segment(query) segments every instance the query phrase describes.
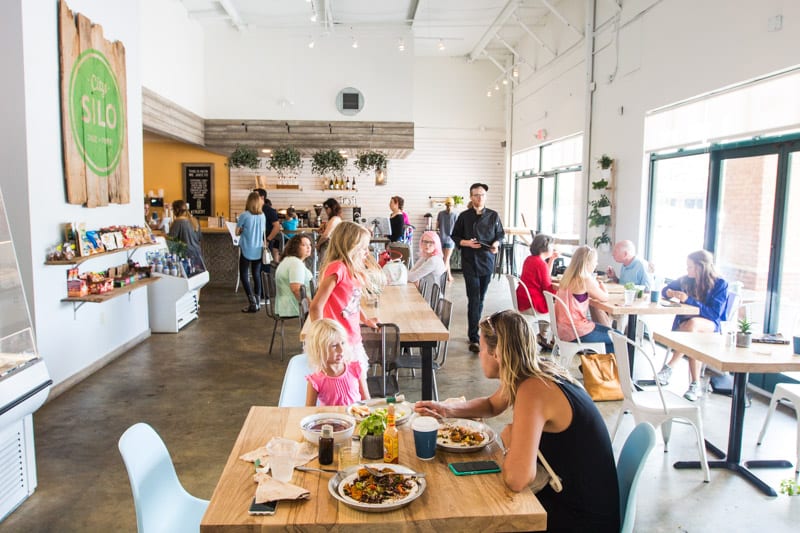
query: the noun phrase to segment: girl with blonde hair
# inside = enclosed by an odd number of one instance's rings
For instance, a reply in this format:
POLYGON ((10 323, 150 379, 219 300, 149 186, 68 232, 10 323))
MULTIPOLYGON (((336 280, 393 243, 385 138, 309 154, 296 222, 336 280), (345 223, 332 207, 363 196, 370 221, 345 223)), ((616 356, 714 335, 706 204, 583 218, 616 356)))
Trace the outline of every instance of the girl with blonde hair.
POLYGON ((512 422, 503 428, 501 436, 505 451, 501 476, 507 487, 516 492, 524 490, 536 479, 537 455, 540 450, 562 482, 563 490, 556 494, 548 484, 536 494, 547 512, 548 531, 572 531, 617 532, 620 526, 618 485, 614 458, 608 431, 601 415, 586 391, 563 369, 552 362, 540 359, 536 352, 536 341, 530 325, 520 313, 506 309, 480 321, 480 360, 483 373, 488 379, 500 379, 500 387, 490 396, 458 403, 422 401, 416 403, 415 411, 421 414, 432 414, 440 418, 486 418, 500 415, 513 406, 512 422))
POLYGON ((363 365, 360 360, 353 360, 351 348, 347 341, 347 334, 339 323, 330 319, 321 319, 311 324, 305 340, 304 346, 309 366, 314 372, 306 376, 307 384, 307 392, 306 405, 345 406, 370 398, 363 365))
POLYGON ((266 218, 262 211, 262 200, 258 192, 251 192, 247 198, 245 211, 238 216, 236 234, 240 236, 239 245, 241 253, 239 260, 239 275, 249 303, 247 307, 243 308, 241 312, 254 313, 259 310, 259 295, 262 294, 261 287, 261 265, 266 225, 266 218), (255 290, 251 286, 248 271, 252 274, 255 290))
POLYGON ((324 317, 337 321, 346 330, 348 343, 353 347, 355 358, 363 360, 365 371, 368 359, 362 343, 360 325, 364 324, 372 328, 377 328, 377 320, 366 316, 361 306, 362 292, 366 289, 374 289, 375 279, 379 285, 385 284, 385 279, 377 263, 369 253, 370 232, 354 222, 342 221, 331 235, 324 261, 320 268, 319 286, 315 295, 310 304, 309 318, 314 321, 324 317))
POLYGON ((595 249, 585 245, 577 247, 559 284, 557 295, 566 306, 555 300, 556 325, 559 338, 565 341, 576 341, 576 336, 570 324, 570 316, 577 332, 578 338, 583 342, 605 342, 607 353, 613 353, 614 347, 608 332, 610 331, 610 321, 606 313, 595 313, 594 317, 598 322, 591 321, 588 317, 590 298, 600 301, 608 301, 608 293, 602 281, 598 281, 594 274, 597 264, 597 253, 595 249))

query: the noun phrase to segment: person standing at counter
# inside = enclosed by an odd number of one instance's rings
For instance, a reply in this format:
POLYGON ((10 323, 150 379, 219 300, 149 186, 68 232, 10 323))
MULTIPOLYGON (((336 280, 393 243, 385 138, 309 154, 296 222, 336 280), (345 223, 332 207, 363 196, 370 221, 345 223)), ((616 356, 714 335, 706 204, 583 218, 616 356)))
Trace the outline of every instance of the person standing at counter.
POLYGON ((184 200, 180 199, 172 202, 172 207, 174 214, 174 220, 170 227, 169 234, 170 238, 183 242, 187 247, 187 257, 198 264, 202 264, 202 255, 200 243, 201 235, 199 223, 192 217, 187 204, 184 200))
POLYGON ((341 214, 342 209, 338 201, 333 198, 329 198, 322 204, 328 220, 321 226, 316 246, 320 254, 320 261, 324 261, 324 256, 327 245, 333 231, 342 221, 341 214))
POLYGON ((262 292, 261 281, 261 266, 266 223, 266 219, 262 211, 261 196, 256 192, 251 192, 248 196, 246 203, 246 210, 239 215, 236 232, 239 237, 240 256, 239 261, 239 275, 249 303, 241 312, 254 313, 260 310, 259 296, 262 292), (255 289, 251 286, 248 272, 252 273, 255 289))
POLYGON ((485 207, 486 195, 488 191, 488 185, 481 183, 474 183, 470 188, 471 208, 464 211, 457 218, 451 237, 461 251, 462 270, 464 277, 468 302, 468 330, 469 350, 477 354, 480 349, 479 344, 478 323, 482 314, 484 298, 493 274, 496 255, 498 252, 500 243, 504 237, 504 231, 498 213, 485 207))
POLYGON ((440 211, 437 216, 437 229, 441 244, 443 253, 443 261, 445 265, 448 277, 448 282, 452 282, 453 278, 450 268, 450 257, 455 246, 454 242, 450 235, 454 227, 457 218, 457 214, 452 211, 454 203, 452 198, 445 199, 445 210, 440 211))
POLYGON ((405 226, 409 224, 408 220, 408 215, 403 211, 404 203, 404 198, 397 196, 392 196, 389 205, 391 212, 389 220, 390 223, 391 233, 389 238, 391 242, 397 242, 403 240, 404 234, 405 226))
MULTIPOLYGON (((274 262, 278 262, 280 258, 278 249, 274 243, 275 238, 280 234, 281 228, 277 211, 272 206, 272 202, 267 196, 266 190, 262 188, 258 188, 253 190, 258 193, 263 203, 262 211, 265 216, 266 222, 266 230, 267 234, 266 241, 271 253, 274 262)), ((266 263, 261 266, 265 271, 269 272, 270 267, 270 263, 266 263)))

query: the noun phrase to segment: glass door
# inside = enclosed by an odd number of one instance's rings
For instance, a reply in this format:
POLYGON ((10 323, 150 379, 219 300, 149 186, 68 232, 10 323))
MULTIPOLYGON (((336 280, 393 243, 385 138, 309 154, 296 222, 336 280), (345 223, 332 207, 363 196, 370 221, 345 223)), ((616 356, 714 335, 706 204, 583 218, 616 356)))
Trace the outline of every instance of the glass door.
POLYGON ((776 326, 774 331, 781 332, 786 336, 796 335, 800 334, 795 328, 800 322, 800 230, 800 164, 800 150, 788 153, 786 178, 782 244, 779 265, 775 274, 779 290, 774 293, 772 307, 777 310, 777 315, 771 320, 771 324, 776 326))

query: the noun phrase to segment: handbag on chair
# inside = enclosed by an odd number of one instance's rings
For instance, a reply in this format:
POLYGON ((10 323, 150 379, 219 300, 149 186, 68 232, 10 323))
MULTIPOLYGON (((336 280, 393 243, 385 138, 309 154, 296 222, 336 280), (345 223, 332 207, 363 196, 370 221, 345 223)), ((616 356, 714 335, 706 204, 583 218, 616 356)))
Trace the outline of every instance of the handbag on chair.
POLYGON ((584 387, 593 401, 614 401, 623 399, 623 394, 619 378, 617 362, 614 354, 599 354, 593 353, 580 355, 581 361, 581 369, 584 380, 584 387))

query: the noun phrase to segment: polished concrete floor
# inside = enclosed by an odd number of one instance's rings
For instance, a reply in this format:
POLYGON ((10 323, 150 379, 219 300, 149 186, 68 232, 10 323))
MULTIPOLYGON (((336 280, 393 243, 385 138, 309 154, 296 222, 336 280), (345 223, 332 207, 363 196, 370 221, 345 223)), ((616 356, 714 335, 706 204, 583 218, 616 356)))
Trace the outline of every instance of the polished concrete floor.
MULTIPOLYGON (((33 495, 0 524, 0 531, 49 532, 89 532, 136 531, 135 513, 126 471, 117 448, 117 440, 127 427, 141 420, 149 423, 160 433, 171 453, 179 475, 188 492, 209 499, 250 405, 276 405, 286 363, 281 361, 277 344, 271 356, 267 352, 272 323, 262 313, 251 315, 238 312, 245 302, 242 293, 234 294, 231 286, 210 286, 202 291, 201 317, 178 334, 156 334, 49 403, 34 415, 39 487, 33 495)), ((671 466, 676 459, 692 460, 698 457, 692 430, 687 426, 675 424, 668 454, 660 440, 647 462, 640 484, 636 530, 645 532, 718 531, 800 531, 800 497, 767 498, 743 480, 725 471, 712 471, 712 483, 704 484, 700 471, 676 471, 671 466)), ((442 398, 465 395, 469 397, 491 393, 498 384, 483 377, 476 356, 467 351, 464 286, 458 275, 448 295, 455 302, 448 361, 438 378, 442 398)), ((779 408, 765 443, 758 448, 755 441, 766 410, 766 402, 756 397, 746 414, 743 453, 746 458, 786 458, 795 461, 795 419, 791 409, 779 408)), ((712 394, 701 399, 707 437, 721 447, 726 442, 730 399, 712 394)), ((493 282, 487 297, 486 314, 511 306, 506 282, 493 282)), ((792 469, 758 471, 775 488, 782 479, 796 478, 792 469)), ((300 352, 296 325, 289 326, 285 334, 287 356, 300 352)), ((419 399, 419 379, 403 378, 400 387, 411 401, 419 399)), ((598 404, 610 428, 615 420, 620 402, 598 404)), ((624 421, 614 447, 617 451, 633 425, 630 415, 624 421)), ((510 419, 510 412, 490 421, 498 429, 510 419)), ((676 378, 672 387, 681 394, 685 384, 676 378)))

